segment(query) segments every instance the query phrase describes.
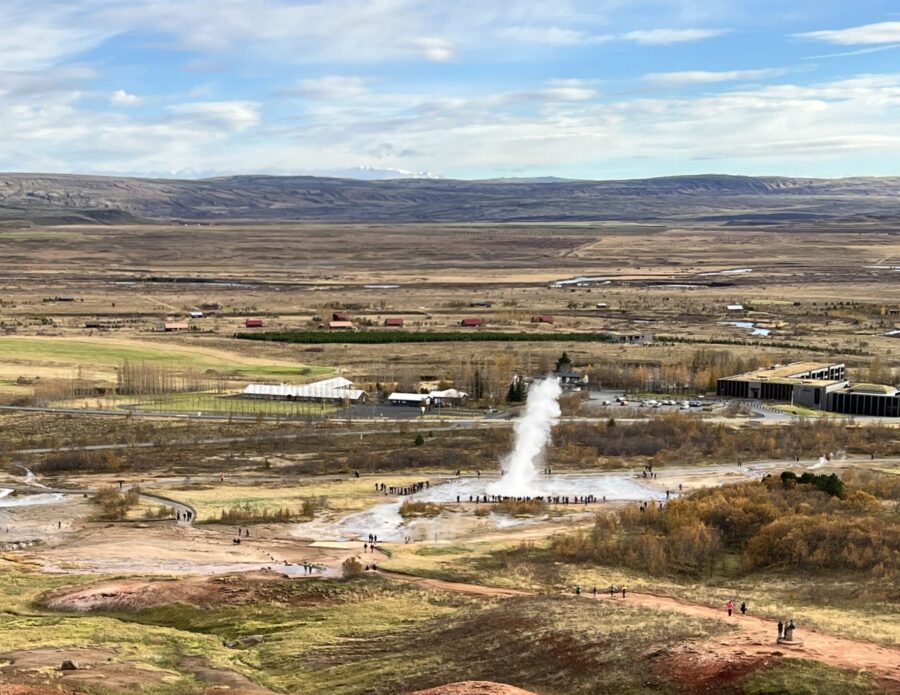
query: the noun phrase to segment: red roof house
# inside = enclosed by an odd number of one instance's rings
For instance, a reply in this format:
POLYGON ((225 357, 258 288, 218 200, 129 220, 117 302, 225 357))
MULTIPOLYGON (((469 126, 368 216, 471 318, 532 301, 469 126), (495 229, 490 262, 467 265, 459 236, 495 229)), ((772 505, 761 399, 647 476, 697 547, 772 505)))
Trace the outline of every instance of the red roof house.
POLYGON ((386 318, 383 325, 387 327, 404 327, 404 320, 401 318, 386 318))
POLYGON ((245 321, 245 328, 258 328, 263 327, 263 320, 259 318, 247 318, 245 321))
POLYGON ((554 324, 554 317, 550 315, 539 315, 531 318, 531 323, 543 323, 554 324))
POLYGON ((460 321, 460 326, 465 327, 480 327, 482 324, 482 320, 479 318, 465 318, 460 321))

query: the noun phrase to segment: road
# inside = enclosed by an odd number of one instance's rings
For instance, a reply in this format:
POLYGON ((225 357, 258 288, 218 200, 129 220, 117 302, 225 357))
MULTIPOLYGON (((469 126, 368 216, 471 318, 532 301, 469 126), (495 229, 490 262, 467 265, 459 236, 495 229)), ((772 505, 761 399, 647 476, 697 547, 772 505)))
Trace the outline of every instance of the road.
MULTIPOLYGON (((30 469, 19 465, 27 473, 22 484, 14 484, 4 483, 5 487, 21 491, 39 494, 88 495, 93 495, 97 491, 92 488, 51 488, 40 483, 30 469)), ((171 507, 175 513, 178 523, 189 525, 196 516, 196 511, 188 504, 161 495, 149 494, 138 491, 139 498, 146 502, 171 507)), ((136 486, 132 485, 123 485, 121 489, 126 493, 136 486)))

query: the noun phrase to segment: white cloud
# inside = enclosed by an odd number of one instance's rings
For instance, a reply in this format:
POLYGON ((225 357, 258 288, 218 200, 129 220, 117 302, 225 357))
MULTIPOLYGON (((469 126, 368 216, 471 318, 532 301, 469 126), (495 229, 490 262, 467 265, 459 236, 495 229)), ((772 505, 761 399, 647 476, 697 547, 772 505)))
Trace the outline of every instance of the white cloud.
POLYGON ((455 58, 454 47, 453 43, 445 39, 433 37, 417 39, 413 43, 420 53, 426 60, 439 63, 452 61, 455 58))
POLYGON ((591 36, 579 30, 550 26, 510 26, 502 29, 499 33, 501 37, 522 42, 544 44, 559 46, 575 45, 589 42, 595 39, 591 36))
POLYGON ((128 107, 136 105, 141 102, 141 98, 124 90, 120 89, 111 94, 109 100, 113 106, 128 107))
POLYGON ((691 42, 723 35, 728 30, 720 29, 661 29, 641 30, 633 31, 623 34, 621 38, 643 45, 666 45, 678 43, 691 42))
POLYGON ((26 0, 4 0, 0 5, 0 27, 5 28, 0 33, 0 71, 32 71, 46 69, 81 52, 99 45, 114 33, 81 21, 85 13, 78 2, 67 5, 50 1, 37 3, 26 0))
POLYGON ((205 127, 220 128, 226 131, 235 132, 243 131, 260 123, 260 105, 256 102, 234 100, 228 101, 187 103, 173 106, 169 109, 178 120, 195 124, 205 127))
POLYGON ((750 81, 761 80, 786 74, 788 70, 780 68, 760 69, 725 71, 705 71, 701 70, 654 73, 644 74, 642 80, 665 86, 677 86, 697 84, 709 84, 733 81, 750 81))
POLYGON ((801 38, 807 38, 819 40, 838 45, 868 45, 894 43, 900 43, 900 22, 881 22, 837 30, 827 30, 802 33, 795 35, 801 38))
POLYGON ((323 77, 300 80, 294 88, 282 91, 282 95, 293 96, 322 100, 342 100, 353 99, 366 96, 369 92, 365 79, 356 76, 328 75, 323 77))

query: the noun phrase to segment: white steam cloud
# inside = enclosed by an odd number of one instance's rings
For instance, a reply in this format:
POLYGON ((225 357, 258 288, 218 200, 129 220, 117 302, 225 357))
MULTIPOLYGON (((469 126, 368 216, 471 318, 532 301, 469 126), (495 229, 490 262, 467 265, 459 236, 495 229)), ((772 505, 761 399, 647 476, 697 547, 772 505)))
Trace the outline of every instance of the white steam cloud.
POLYGON ((544 459, 544 452, 550 439, 552 427, 558 423, 561 413, 558 400, 562 392, 558 379, 553 376, 533 382, 529 388, 525 414, 516 422, 514 448, 503 461, 505 473, 501 479, 487 488, 489 493, 514 497, 525 496, 534 496, 541 493, 536 490, 535 482, 544 459))

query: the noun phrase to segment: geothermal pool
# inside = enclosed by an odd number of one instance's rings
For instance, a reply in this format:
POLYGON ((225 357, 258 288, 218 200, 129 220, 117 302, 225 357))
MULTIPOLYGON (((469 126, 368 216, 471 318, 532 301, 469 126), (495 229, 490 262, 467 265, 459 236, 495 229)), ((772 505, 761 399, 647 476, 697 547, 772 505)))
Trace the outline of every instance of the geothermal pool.
POLYGON ((721 322, 725 325, 728 325, 749 330, 751 335, 768 336, 771 334, 771 329, 762 328, 757 326, 752 322, 746 321, 733 321, 731 322, 721 322))
MULTIPOLYGON (((455 505, 458 495, 461 503, 468 504, 470 496, 492 494, 491 489, 501 480, 495 476, 483 476, 479 478, 456 478, 432 485, 429 489, 381 504, 377 504, 365 511, 350 515, 332 526, 335 539, 360 539, 372 532, 385 541, 398 541, 409 535, 416 539, 424 534, 430 536, 448 523, 447 512, 435 518, 404 519, 399 512, 402 501, 409 500, 455 505)), ((580 475, 576 474, 544 476, 534 482, 536 493, 545 496, 581 496, 593 494, 600 501, 605 496, 608 502, 653 501, 665 499, 665 493, 646 486, 631 473, 619 473, 580 475)), ((492 527, 499 528, 538 523, 548 517, 516 518, 493 514, 484 518, 492 527)), ((594 511, 597 505, 572 505, 568 507, 573 511, 594 511)), ((302 535, 302 527, 297 530, 302 535)))
POLYGON ((0 490, 0 508, 22 507, 46 504, 52 504, 64 501, 65 496, 57 493, 50 493, 32 494, 19 497, 10 497, 13 490, 4 488, 0 490))
MULTIPOLYGON (((473 521, 468 496, 491 494, 491 488, 501 480, 495 476, 483 476, 479 478, 455 478, 433 484, 429 489, 400 498, 393 497, 387 502, 374 505, 365 511, 352 514, 335 523, 320 527, 314 522, 309 525, 299 525, 295 532, 297 536, 307 536, 315 526, 315 536, 322 538, 329 536, 333 540, 362 540, 371 532, 386 541, 402 541, 407 535, 416 540, 438 536, 446 539, 456 534, 452 527, 462 521, 473 521), (435 502, 448 505, 447 509, 438 517, 404 519, 398 511, 404 500, 435 502), (469 511, 462 513, 454 511, 457 495, 469 511)), ((606 502, 664 501, 667 495, 658 480, 656 488, 645 484, 646 480, 634 471, 605 473, 575 474, 554 474, 550 476, 540 476, 535 480, 536 494, 544 496, 575 496, 594 495, 599 501, 606 497, 606 502)), ((748 479, 760 479, 774 464, 738 467, 734 463, 688 467, 692 476, 723 474, 739 475, 748 479)), ((547 520, 549 516, 520 518, 491 513, 477 520, 487 529, 499 529, 537 524, 547 520)), ((567 507, 573 513, 585 512, 590 513, 597 511, 597 504, 582 505, 572 504, 567 507)), ((681 472, 684 469, 663 469, 660 475, 681 472)))

